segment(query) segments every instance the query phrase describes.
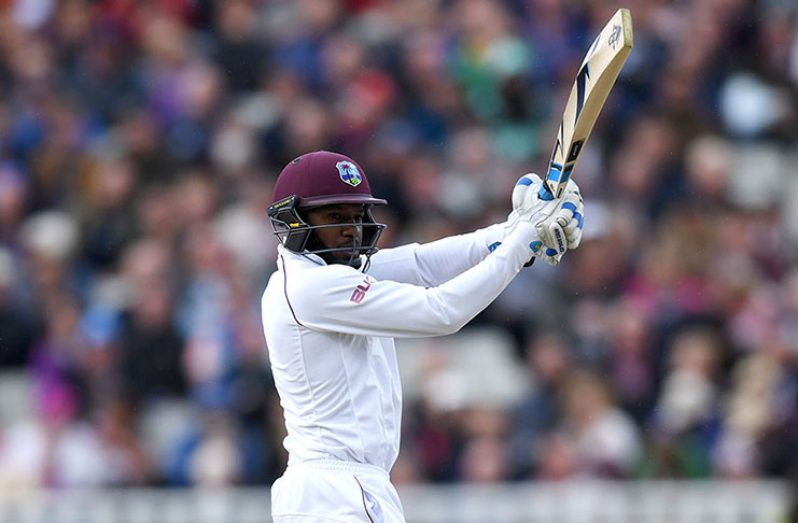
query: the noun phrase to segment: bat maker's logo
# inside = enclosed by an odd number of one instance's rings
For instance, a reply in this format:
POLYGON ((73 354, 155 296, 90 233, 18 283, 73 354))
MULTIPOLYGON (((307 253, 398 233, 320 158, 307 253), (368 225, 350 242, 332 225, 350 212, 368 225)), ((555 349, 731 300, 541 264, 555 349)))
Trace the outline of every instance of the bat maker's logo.
POLYGON ((620 39, 621 31, 621 26, 616 24, 613 27, 612 31, 608 40, 608 43, 614 50, 616 46, 620 39))
POLYGON ((354 187, 358 186, 362 181, 362 176, 358 168, 354 163, 347 161, 341 161, 336 164, 336 168, 338 169, 341 180, 354 187))

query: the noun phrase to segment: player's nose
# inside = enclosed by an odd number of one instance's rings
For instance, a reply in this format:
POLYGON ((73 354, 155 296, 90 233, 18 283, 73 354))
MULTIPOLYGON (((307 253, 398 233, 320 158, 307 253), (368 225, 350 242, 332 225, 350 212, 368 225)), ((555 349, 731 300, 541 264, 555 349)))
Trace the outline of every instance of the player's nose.
POLYGON ((354 237, 360 238, 362 235, 362 227, 358 225, 353 224, 341 227, 341 235, 347 238, 350 239, 354 237))

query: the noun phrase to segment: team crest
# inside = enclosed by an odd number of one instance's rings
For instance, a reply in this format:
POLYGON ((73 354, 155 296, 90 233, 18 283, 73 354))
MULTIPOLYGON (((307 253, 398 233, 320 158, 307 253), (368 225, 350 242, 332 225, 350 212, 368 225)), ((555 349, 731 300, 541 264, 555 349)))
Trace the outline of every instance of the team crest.
POLYGON ((354 163, 347 161, 341 161, 336 164, 336 168, 338 169, 341 180, 354 187, 358 186, 363 180, 362 176, 358 168, 354 163))

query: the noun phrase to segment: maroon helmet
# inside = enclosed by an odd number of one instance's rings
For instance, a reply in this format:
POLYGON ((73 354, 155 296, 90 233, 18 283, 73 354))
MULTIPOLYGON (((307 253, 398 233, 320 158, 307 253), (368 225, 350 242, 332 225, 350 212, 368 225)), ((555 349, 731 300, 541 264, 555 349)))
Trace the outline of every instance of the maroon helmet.
POLYGON ((386 201, 372 196, 368 181, 361 167, 352 159, 344 155, 326 151, 315 151, 301 156, 291 161, 281 172, 275 186, 273 201, 268 210, 274 233, 286 248, 297 253, 307 252, 319 255, 329 263, 339 261, 329 253, 346 251, 352 254, 347 264, 357 267, 361 265, 360 255, 370 256, 377 251, 376 244, 385 225, 375 222, 371 213, 371 207, 375 205, 386 205, 386 201), (364 204, 364 216, 362 224, 344 223, 331 226, 362 227, 362 239, 359 244, 353 243, 352 248, 327 248, 316 241, 311 231, 320 227, 330 227, 330 225, 312 226, 304 220, 304 212, 310 209, 336 204, 364 204))

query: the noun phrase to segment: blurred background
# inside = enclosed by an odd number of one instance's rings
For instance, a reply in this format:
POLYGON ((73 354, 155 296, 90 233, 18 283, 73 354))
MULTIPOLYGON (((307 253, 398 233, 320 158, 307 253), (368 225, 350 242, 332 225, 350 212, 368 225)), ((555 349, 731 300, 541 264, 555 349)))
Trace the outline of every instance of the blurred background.
MULTIPOLYGON (((798 466, 798 4, 792 0, 114 0, 1 0, 0 16, 0 521, 180 521, 205 487, 229 493, 218 521, 268 521, 268 487, 284 468, 283 426, 260 322, 260 296, 275 265, 275 242, 264 213, 282 165, 304 152, 330 148, 359 160, 376 194, 391 204, 378 218, 389 224, 382 246, 435 239, 504 220, 515 180, 528 171, 544 171, 575 71, 595 35, 620 5, 632 10, 636 43, 578 165, 576 176, 586 200, 585 241, 555 269, 539 264, 524 273, 460 335, 399 345, 405 393, 403 451, 392 474, 415 521, 473 521, 476 508, 453 516, 462 507, 502 506, 512 521, 586 521, 614 503, 626 521, 788 521, 792 485, 798 466), (106 486, 138 512, 70 497, 60 506, 49 495, 106 486), (556 487, 573 502, 538 512, 556 487), (567 519, 565 512, 596 497, 600 506, 567 519), (169 506, 165 491, 185 496, 169 506), (688 504, 697 511, 673 519, 688 504), (557 485, 593 485, 579 491, 557 485), (487 499, 462 493, 493 492, 487 499)), ((482 521, 502 521, 494 508, 482 521)))

